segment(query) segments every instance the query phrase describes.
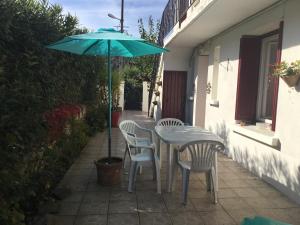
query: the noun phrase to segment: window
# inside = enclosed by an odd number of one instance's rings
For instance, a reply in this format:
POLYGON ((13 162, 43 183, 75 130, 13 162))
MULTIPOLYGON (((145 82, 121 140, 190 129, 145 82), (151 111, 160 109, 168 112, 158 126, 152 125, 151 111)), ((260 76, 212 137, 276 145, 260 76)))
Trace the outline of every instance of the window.
POLYGON ((280 62, 281 58, 282 39, 283 27, 283 22, 280 22, 280 29, 279 29, 268 34, 260 36, 243 36, 240 41, 240 45, 239 66, 237 87, 236 102, 235 120, 244 122, 254 124, 258 121, 262 121, 266 123, 270 123, 273 131, 275 131, 278 90, 279 79, 269 75, 272 73, 270 65, 280 62))
POLYGON ((274 97, 273 99, 274 93, 274 77, 272 77, 272 69, 271 65, 275 64, 277 59, 278 39, 278 35, 273 35, 273 36, 262 39, 261 63, 260 65, 259 86, 258 90, 257 111, 257 120, 260 121, 271 124, 272 122, 272 113, 273 105, 274 97))

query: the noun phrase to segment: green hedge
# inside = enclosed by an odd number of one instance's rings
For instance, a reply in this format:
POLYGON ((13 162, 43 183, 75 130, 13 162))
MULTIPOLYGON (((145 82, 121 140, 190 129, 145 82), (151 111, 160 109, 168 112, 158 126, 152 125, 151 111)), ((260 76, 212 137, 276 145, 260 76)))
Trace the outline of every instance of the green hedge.
POLYGON ((43 113, 63 103, 83 104, 94 107, 99 98, 99 75, 105 72, 103 59, 99 58, 78 56, 46 49, 45 45, 56 41, 68 35, 81 33, 86 31, 77 28, 78 21, 76 17, 62 14, 62 8, 57 5, 50 5, 47 1, 29 0, 0 0, 0 114, 1 118, 0 123, 0 224, 7 224, 11 225, 29 223, 30 216, 35 213, 41 201, 46 200, 54 185, 66 170, 86 141, 87 129, 83 122, 75 122, 72 126, 77 128, 69 136, 64 137, 50 148, 46 140, 48 130, 43 117, 43 113))

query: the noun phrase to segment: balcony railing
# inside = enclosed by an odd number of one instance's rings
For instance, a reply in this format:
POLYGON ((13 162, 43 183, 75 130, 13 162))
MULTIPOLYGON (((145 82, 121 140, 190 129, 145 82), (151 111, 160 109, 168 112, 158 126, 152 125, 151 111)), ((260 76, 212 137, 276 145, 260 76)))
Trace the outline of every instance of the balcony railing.
POLYGON ((177 23, 179 22, 179 25, 186 17, 186 15, 187 11, 191 5, 195 0, 169 0, 163 12, 161 20, 160 29, 158 40, 158 44, 162 46, 163 44, 163 40, 177 23))

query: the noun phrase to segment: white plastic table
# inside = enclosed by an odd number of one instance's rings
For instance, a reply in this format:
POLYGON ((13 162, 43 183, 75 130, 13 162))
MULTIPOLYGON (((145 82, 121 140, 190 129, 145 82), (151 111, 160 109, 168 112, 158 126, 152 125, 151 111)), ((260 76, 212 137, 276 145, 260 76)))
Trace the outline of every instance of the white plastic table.
POLYGON ((174 186, 173 183, 174 177, 176 172, 174 167, 175 165, 175 159, 173 156, 173 148, 171 148, 171 145, 182 145, 191 141, 208 140, 224 142, 221 138, 215 134, 211 132, 199 127, 185 126, 175 126, 171 127, 163 126, 156 126, 155 131, 159 138, 158 149, 160 153, 160 160, 161 158, 162 152, 160 149, 160 140, 167 144, 167 159, 168 163, 167 180, 167 192, 171 192, 174 186))

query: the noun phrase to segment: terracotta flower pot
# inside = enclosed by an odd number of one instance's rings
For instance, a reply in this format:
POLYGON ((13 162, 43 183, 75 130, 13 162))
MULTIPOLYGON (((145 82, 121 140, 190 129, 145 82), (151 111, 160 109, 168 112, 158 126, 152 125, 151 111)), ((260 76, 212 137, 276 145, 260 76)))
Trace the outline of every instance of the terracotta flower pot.
POLYGON ((119 122, 121 115, 122 112, 120 111, 113 111, 112 114, 112 127, 118 127, 119 122))
POLYGON ((97 170, 97 180, 99 184, 106 186, 110 186, 119 184, 121 181, 122 160, 122 158, 114 157, 113 156, 109 162, 109 158, 103 158, 97 161, 95 161, 95 163, 97 170))
POLYGON ((300 74, 296 74, 296 75, 287 76, 283 76, 281 77, 286 83, 289 87, 293 87, 296 86, 299 80, 300 76, 300 74))

